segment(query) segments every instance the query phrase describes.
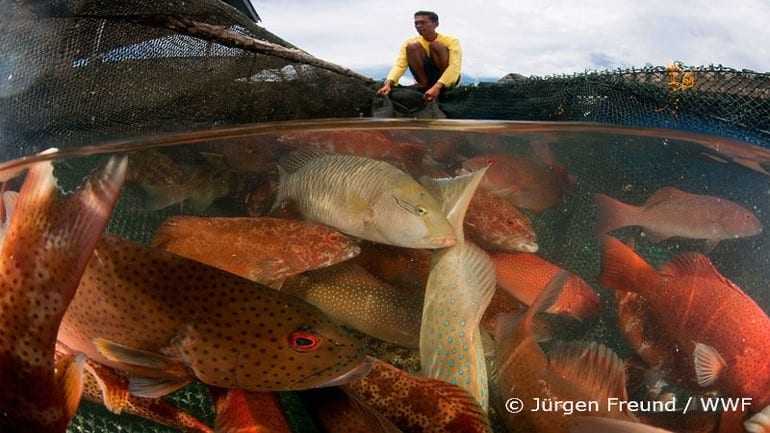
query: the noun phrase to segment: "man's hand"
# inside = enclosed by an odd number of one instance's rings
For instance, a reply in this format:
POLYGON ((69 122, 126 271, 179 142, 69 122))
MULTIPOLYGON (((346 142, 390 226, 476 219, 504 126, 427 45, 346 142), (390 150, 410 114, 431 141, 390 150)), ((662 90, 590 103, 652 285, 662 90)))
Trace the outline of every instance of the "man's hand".
POLYGON ((440 94, 443 88, 443 84, 439 83, 436 83, 436 84, 426 91, 423 98, 425 101, 430 102, 434 101, 440 94))
POLYGON ((383 85, 377 92, 377 94, 381 96, 385 96, 389 94, 392 90, 392 86, 390 80, 385 80, 384 84, 383 85))

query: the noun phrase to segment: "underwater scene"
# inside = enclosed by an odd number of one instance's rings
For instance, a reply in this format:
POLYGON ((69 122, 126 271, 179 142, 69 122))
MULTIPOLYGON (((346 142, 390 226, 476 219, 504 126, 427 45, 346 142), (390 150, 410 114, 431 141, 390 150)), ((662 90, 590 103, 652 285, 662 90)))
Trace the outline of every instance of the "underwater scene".
POLYGON ((4 432, 220 432, 686 432, 770 432, 770 290, 770 238, 765 230, 770 214, 770 151, 736 140, 673 130, 630 128, 588 123, 382 120, 357 119, 278 123, 198 131, 43 153, 0 164, 2 241, 0 273, 0 429, 4 432))

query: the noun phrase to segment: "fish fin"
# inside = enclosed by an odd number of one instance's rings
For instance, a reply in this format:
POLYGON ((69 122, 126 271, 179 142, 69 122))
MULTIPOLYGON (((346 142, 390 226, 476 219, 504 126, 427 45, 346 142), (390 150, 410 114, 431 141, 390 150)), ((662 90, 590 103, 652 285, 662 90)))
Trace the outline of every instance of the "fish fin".
POLYGON ((767 171, 768 169, 767 161, 763 161, 761 162, 746 158, 736 157, 731 157, 732 161, 740 165, 763 174, 770 176, 770 172, 767 171))
POLYGON ((89 360, 85 367, 88 372, 94 379, 101 392, 103 405, 110 411, 115 414, 120 414, 127 406, 129 402, 128 382, 122 377, 116 374, 113 370, 106 366, 98 364, 89 360))
POLYGON ((632 225, 636 225, 636 217, 639 212, 639 208, 622 202, 603 194, 594 194, 594 202, 597 207, 597 223, 595 227, 595 234, 599 236, 620 228, 632 225))
POLYGON ((704 254, 708 254, 712 253, 715 248, 716 248, 720 241, 716 239, 708 239, 705 241, 704 250, 704 254))
POLYGON ((577 385, 599 401, 605 401, 611 397, 627 400, 625 364, 612 350, 600 343, 573 342, 560 344, 549 353, 549 366, 560 376, 577 385))
POLYGON ((291 431, 276 393, 272 392, 251 392, 239 389, 230 389, 228 390, 220 390, 216 393, 215 402, 216 417, 215 424, 217 433, 261 432, 261 431, 278 433, 291 431))
MULTIPOLYGON (((486 252, 469 242, 462 252, 462 263, 465 276, 465 281, 472 287, 476 288, 480 305, 486 307, 494 294, 496 287, 496 270, 494 264, 486 252)), ((479 314, 483 314, 482 310, 479 314)))
POLYGON ((636 422, 611 418, 594 416, 577 416, 570 419, 567 430, 570 433, 672 433, 671 431, 636 422))
POLYGON ((745 421, 743 425, 746 431, 750 433, 763 433, 770 432, 770 406, 768 406, 745 421))
POLYGON ((560 269, 538 295, 526 313, 523 320, 530 322, 533 320, 535 315, 546 311, 554 305, 560 296, 566 282, 571 275, 568 271, 560 269))
POLYGON ((602 261, 602 269, 598 280, 602 286, 618 290, 637 292, 644 290, 650 290, 655 288, 660 277, 656 270, 632 249, 614 237, 604 235, 601 239, 602 261))
POLYGON ((717 350, 710 346, 702 343, 696 342, 693 354, 693 358, 697 383, 702 387, 708 387, 714 384, 718 379, 721 373, 727 365, 724 359, 717 350))
POLYGON ((281 278, 281 279, 265 282, 265 285, 275 290, 276 290, 280 291, 282 288, 286 280, 286 278, 281 278))
POLYGON ((743 290, 721 274, 715 267, 709 258, 700 253, 689 252, 680 254, 673 259, 661 268, 661 272, 677 277, 688 276, 695 276, 701 278, 719 281, 722 284, 731 289, 736 293, 754 302, 743 290))
POLYGON ((156 399, 172 393, 190 383, 190 380, 178 379, 144 378, 140 377, 131 377, 129 381, 128 389, 129 393, 138 397, 156 399))
POLYGON ((668 187, 663 187, 658 190, 644 203, 643 208, 648 209, 686 194, 685 192, 671 186, 666 186, 668 187))
POLYGON ((300 150, 292 152, 283 158, 282 157, 278 163, 278 167, 283 169, 288 174, 294 173, 310 161, 317 158, 329 155, 330 154, 324 152, 311 150, 300 150))
POLYGON ((18 192, 12 191, 3 191, 0 197, 2 208, 2 219, 0 223, 3 233, 9 225, 13 214, 15 210, 18 197, 18 192))
POLYGON ((459 243, 464 239, 463 230, 463 223, 467 209, 476 190, 488 167, 485 167, 470 174, 453 178, 435 179, 424 177, 419 180, 441 203, 442 209, 447 219, 454 230, 459 243))
POLYGON ((165 370, 179 363, 176 359, 151 352, 132 348, 101 338, 95 338, 93 343, 99 353, 110 361, 157 370, 165 370))
POLYGON ((79 353, 74 355, 67 355, 60 359, 56 364, 57 382, 64 395, 64 408, 67 419, 74 417, 79 406, 84 387, 84 382, 83 371, 86 360, 85 354, 79 353))

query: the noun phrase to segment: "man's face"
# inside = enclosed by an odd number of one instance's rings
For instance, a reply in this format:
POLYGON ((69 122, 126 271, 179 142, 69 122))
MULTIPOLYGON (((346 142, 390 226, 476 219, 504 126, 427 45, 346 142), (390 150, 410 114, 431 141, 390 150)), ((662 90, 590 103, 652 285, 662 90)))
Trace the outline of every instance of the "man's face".
POLYGON ((430 35, 434 33, 437 26, 428 16, 420 15, 416 15, 414 18, 414 24, 417 31, 421 36, 430 35))

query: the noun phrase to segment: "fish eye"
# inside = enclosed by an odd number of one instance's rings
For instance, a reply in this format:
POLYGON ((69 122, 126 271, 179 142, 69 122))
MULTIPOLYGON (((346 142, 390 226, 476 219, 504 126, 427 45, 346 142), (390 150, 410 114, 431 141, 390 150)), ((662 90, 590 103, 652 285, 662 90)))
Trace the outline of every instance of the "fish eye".
POLYGON ((423 216, 429 212, 425 208, 421 206, 417 206, 416 209, 419 216, 423 216))
POLYGON ((304 330, 299 330, 293 332, 289 337, 289 344, 294 351, 303 352, 307 352, 315 350, 320 344, 320 340, 319 336, 304 330))

